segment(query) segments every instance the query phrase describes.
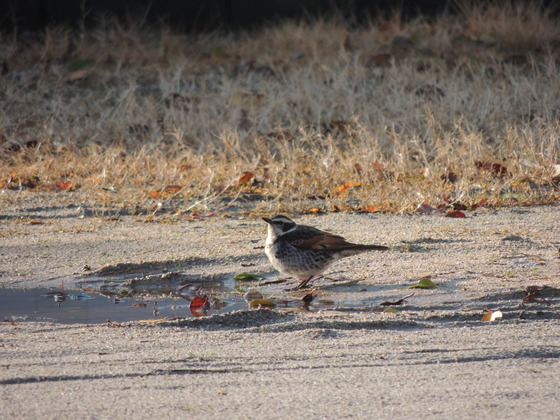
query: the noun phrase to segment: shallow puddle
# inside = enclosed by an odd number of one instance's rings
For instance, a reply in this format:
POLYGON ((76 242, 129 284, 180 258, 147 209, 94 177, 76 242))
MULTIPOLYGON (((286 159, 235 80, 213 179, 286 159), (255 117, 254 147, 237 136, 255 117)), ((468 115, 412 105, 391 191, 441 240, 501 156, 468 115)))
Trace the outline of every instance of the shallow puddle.
POLYGON ((216 314, 246 308, 248 305, 240 294, 233 294, 214 296, 209 292, 198 305, 192 305, 193 300, 191 296, 182 297, 176 294, 131 296, 119 289, 114 290, 114 293, 88 290, 35 289, 15 289, 1 288, 0 293, 0 320, 29 321, 48 321, 68 324, 75 323, 103 323, 109 320, 119 322, 178 317, 184 318, 216 314))
POLYGON ((168 318, 185 318, 206 316, 250 308, 262 308, 310 311, 329 309, 337 305, 330 299, 315 299, 310 295, 300 298, 288 296, 281 298, 263 298, 262 294, 252 287, 234 282, 233 280, 224 282, 194 282, 181 286, 169 283, 146 282, 128 283, 120 281, 110 281, 82 284, 80 289, 65 289, 63 284, 58 288, 40 288, 22 289, 0 288, 0 321, 48 321, 68 324, 77 323, 96 324, 110 321, 121 322, 168 318))

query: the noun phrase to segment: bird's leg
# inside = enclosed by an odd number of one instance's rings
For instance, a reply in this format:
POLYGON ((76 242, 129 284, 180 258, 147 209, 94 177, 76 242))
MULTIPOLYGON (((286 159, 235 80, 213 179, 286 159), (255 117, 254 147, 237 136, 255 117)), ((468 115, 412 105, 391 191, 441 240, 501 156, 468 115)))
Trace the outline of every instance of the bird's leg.
POLYGON ((310 276, 309 278, 301 282, 299 285, 292 289, 293 290, 298 290, 302 289, 306 287, 310 280, 311 280, 316 276, 310 276))

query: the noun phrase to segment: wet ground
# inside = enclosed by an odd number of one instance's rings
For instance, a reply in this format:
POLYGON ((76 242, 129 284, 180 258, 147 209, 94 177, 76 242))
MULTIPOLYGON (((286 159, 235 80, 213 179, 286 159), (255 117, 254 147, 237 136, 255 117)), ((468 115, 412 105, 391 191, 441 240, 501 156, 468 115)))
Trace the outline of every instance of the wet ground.
MULTIPOLYGON (((0 288, 0 321, 20 322, 25 321, 44 321, 68 324, 90 324, 150 320, 193 318, 225 313, 241 309, 276 308, 285 308, 289 310, 305 310, 310 311, 335 307, 334 301, 327 299, 315 299, 313 293, 299 297, 272 298, 263 296, 249 281, 237 281, 233 279, 192 281, 181 284, 176 281, 183 277, 178 273, 171 273, 171 280, 161 284, 162 274, 129 281, 107 280, 100 282, 82 282, 77 289, 73 282, 71 288, 65 287, 63 281, 59 287, 45 288, 0 288)), ((265 283, 274 284, 280 281, 263 279, 265 283)))
POLYGON ((192 299, 188 300, 176 294, 161 295, 121 296, 100 291, 86 290, 69 290, 32 288, 34 289, 0 289, 0 319, 18 321, 47 321, 67 324, 76 323, 94 324, 111 321, 120 322, 168 318, 185 318, 227 312, 248 307, 241 295, 233 296, 226 296, 222 294, 220 297, 204 296, 201 305, 195 307, 191 306, 192 299))

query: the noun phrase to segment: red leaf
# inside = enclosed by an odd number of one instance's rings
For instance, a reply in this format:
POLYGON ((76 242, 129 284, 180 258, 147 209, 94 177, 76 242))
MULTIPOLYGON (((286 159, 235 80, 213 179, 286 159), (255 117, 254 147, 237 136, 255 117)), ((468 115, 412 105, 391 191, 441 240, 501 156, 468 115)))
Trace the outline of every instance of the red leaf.
POLYGON ((446 217, 465 218, 466 216, 462 211, 456 210, 454 210, 449 212, 446 215, 446 217))
POLYGON ((362 176, 363 168, 361 164, 357 163, 355 163, 354 166, 355 170, 359 176, 362 176))
POLYGON ((507 168, 501 164, 496 162, 493 163, 489 162, 475 161, 475 165, 478 170, 490 172, 493 176, 501 178, 509 174, 507 168))
POLYGON ((210 302, 209 302, 207 297, 205 296, 196 296, 191 300, 190 307, 191 311, 195 311, 207 309, 210 307, 210 302))
POLYGON ((487 199, 483 198, 485 199, 482 199, 477 203, 470 206, 469 209, 475 209, 479 207, 483 207, 487 202, 487 199))
POLYGON ((239 184, 241 185, 245 185, 249 183, 254 177, 254 173, 252 172, 244 172, 244 175, 241 176, 239 180, 239 184))

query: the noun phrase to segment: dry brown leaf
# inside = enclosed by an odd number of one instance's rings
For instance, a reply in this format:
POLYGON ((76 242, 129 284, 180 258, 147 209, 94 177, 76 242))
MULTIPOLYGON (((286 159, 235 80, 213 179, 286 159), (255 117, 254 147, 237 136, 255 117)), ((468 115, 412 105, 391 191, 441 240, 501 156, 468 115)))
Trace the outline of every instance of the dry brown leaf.
POLYGON ((356 188, 361 186, 361 182, 357 182, 349 181, 335 188, 332 193, 338 195, 345 193, 348 189, 356 188))
POLYGON ((481 320, 484 322, 490 322, 497 321, 501 320, 503 316, 502 312, 498 310, 496 311, 488 310, 481 320))
POLYGON ((239 182, 238 180, 239 185, 246 185, 250 183, 250 182, 255 176, 253 172, 244 172, 244 174, 240 177, 239 182))
POLYGON ((64 81, 69 82, 71 82, 79 80, 86 78, 88 71, 85 69, 81 69, 69 73, 65 76, 64 81))
POLYGON ((170 195, 175 194, 181 190, 182 188, 182 186, 176 185, 169 185, 165 187, 164 192, 166 194, 170 195))

